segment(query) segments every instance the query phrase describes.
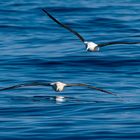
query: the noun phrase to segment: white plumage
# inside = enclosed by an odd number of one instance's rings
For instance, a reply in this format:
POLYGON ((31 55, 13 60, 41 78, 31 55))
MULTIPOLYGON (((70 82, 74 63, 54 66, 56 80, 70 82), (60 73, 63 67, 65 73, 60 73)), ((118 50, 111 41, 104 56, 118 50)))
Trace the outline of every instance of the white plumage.
POLYGON ((86 41, 84 42, 86 46, 86 50, 91 52, 95 51, 99 51, 99 48, 97 44, 93 42, 88 42, 86 41))
POLYGON ((63 90, 66 85, 65 83, 59 82, 53 82, 55 83, 50 83, 50 84, 54 90, 59 92, 63 91, 63 90))

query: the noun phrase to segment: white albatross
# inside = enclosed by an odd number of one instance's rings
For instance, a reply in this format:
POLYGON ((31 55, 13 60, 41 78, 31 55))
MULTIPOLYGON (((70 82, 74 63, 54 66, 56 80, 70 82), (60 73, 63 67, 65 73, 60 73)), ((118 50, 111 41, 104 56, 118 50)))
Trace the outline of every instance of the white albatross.
POLYGON ((25 87, 34 86, 51 86, 56 92, 60 92, 64 90, 64 87, 68 87, 77 86, 85 87, 91 89, 97 90, 105 93, 110 94, 117 95, 109 91, 93 86, 87 84, 79 83, 71 83, 67 84, 62 82, 57 81, 59 82, 49 82, 51 83, 44 82, 40 82, 34 81, 36 82, 31 82, 20 84, 15 85, 13 86, 2 88, 1 87, 0 91, 2 91, 14 89, 25 87))
MULTIPOLYGON (((68 83, 58 82, 60 81, 56 82, 40 82, 37 81, 33 82, 27 82, 29 83, 18 84, 16 85, 3 88, 0 89, 0 91, 2 91, 14 89, 25 87, 36 86, 51 86, 54 90, 54 91, 58 92, 62 92, 63 91, 65 87, 69 87, 78 86, 88 88, 94 90, 95 90, 109 94, 111 94, 119 98, 121 100, 119 101, 124 101, 118 94, 110 92, 110 91, 105 90, 101 88, 98 88, 98 87, 87 84, 81 83, 68 83)), ((61 96, 56 96, 56 101, 64 101, 65 99, 65 97, 61 96)))
POLYGON ((79 33, 72 29, 68 26, 62 23, 52 16, 46 9, 42 9, 52 20, 64 28, 68 30, 78 37, 85 45, 86 46, 86 50, 92 52, 99 51, 101 47, 107 46, 110 45, 125 44, 140 44, 140 42, 126 42, 118 41, 110 42, 106 43, 98 44, 95 43, 90 41, 86 41, 79 33))

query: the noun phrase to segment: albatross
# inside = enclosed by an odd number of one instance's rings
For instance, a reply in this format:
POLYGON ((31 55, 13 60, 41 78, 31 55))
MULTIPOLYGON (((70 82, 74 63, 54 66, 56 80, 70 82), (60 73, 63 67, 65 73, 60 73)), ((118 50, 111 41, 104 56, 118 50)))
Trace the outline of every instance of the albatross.
POLYGON ((25 87, 36 86, 49 86, 53 88, 53 90, 55 90, 57 92, 61 92, 63 91, 65 87, 71 87, 75 86, 73 87, 77 86, 84 87, 95 90, 109 94, 117 95, 109 91, 105 90, 101 88, 100 88, 90 85, 82 83, 68 83, 58 82, 60 81, 56 82, 49 82, 51 83, 47 82, 40 82, 34 81, 36 82, 31 82, 20 84, 15 85, 13 86, 2 88, 1 87, 0 91, 2 91, 14 89, 25 87))
POLYGON ((140 44, 140 42, 124 42, 120 41, 110 42, 99 44, 97 44, 91 41, 86 41, 83 36, 82 36, 76 31, 70 28, 69 26, 62 23, 52 16, 46 9, 42 9, 44 13, 45 12, 51 19, 62 27, 66 29, 75 35, 84 43, 86 47, 86 51, 95 52, 95 51, 99 51, 101 47, 104 47, 110 45, 125 44, 140 44))

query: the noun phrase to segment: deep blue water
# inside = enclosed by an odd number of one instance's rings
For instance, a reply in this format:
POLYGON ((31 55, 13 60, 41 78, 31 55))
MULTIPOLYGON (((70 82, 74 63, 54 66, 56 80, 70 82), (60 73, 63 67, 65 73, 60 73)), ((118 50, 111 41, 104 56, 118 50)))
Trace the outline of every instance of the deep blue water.
POLYGON ((0 92, 0 139, 15 139, 62 139, 77 139, 81 140, 96 139, 108 140, 123 139, 140 139, 140 49, 140 44, 128 45, 113 45, 102 48, 100 52, 90 53, 85 51, 84 45, 72 34, 59 26, 50 19, 41 10, 41 8, 47 8, 55 17, 82 34, 87 40, 102 43, 112 41, 140 41, 140 1, 138 0, 86 0, 76 0, 78 1, 67 0, 63 1, 53 0, 1 0, 0 3, 0 88, 30 81, 61 81, 67 83, 87 83, 116 93, 124 99, 124 101, 120 101, 114 96, 79 87, 70 87, 65 89, 61 94, 54 91, 49 87, 31 87, 0 92), (61 95, 68 96, 64 102, 60 103, 53 100, 49 100, 47 96, 61 95))

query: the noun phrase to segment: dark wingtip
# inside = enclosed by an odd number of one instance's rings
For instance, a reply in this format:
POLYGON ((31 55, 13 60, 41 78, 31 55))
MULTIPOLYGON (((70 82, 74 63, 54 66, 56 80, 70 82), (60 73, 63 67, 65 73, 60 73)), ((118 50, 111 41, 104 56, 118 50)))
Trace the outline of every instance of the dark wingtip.
POLYGON ((43 7, 42 10, 43 12, 47 12, 46 11, 43 7))
POLYGON ((47 10, 43 8, 42 7, 42 11, 48 14, 49 14, 47 10))

